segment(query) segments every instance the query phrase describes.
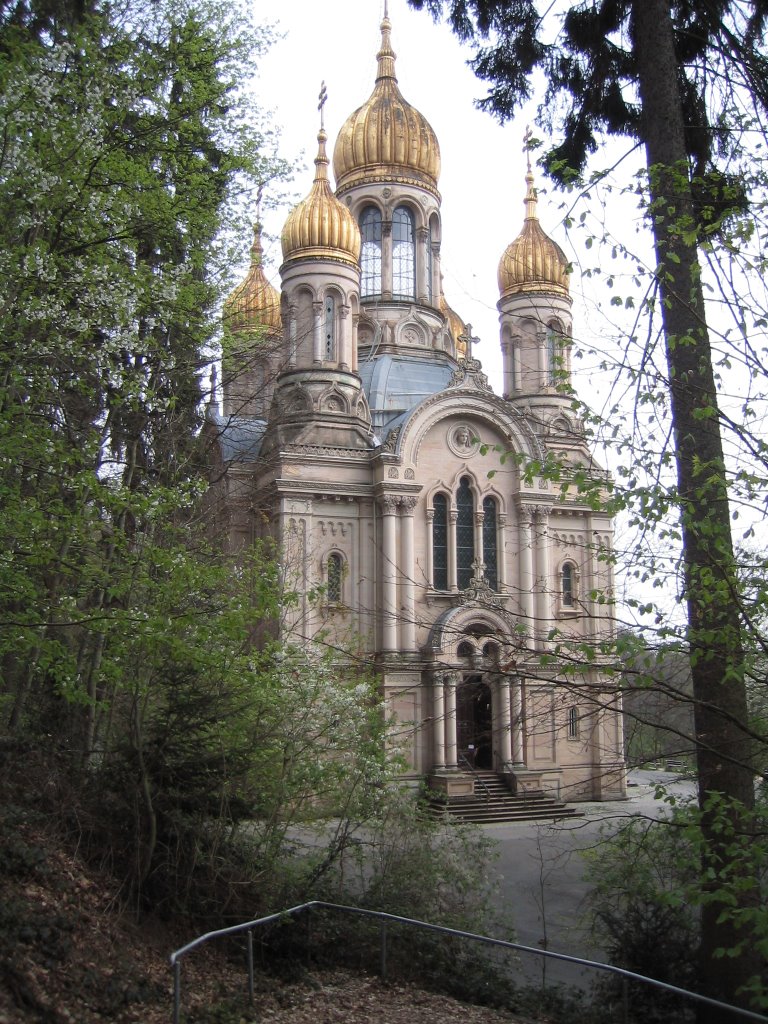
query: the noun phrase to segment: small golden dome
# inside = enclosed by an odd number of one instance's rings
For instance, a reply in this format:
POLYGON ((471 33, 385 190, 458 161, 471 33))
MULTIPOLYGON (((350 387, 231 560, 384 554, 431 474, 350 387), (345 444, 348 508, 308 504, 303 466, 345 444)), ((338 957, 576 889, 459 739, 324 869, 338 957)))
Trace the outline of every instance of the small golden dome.
POLYGON ((352 214, 334 195, 328 179, 328 159, 325 146, 327 139, 326 133, 322 127, 318 135, 318 154, 315 160, 316 172, 312 188, 308 196, 295 207, 289 215, 283 228, 281 239, 284 262, 311 257, 340 260, 358 267, 361 243, 359 228, 352 214))
POLYGON ((463 358, 466 354, 466 341, 461 339, 465 338, 466 334, 467 326, 455 311, 451 308, 446 299, 444 293, 441 292, 438 303, 438 307, 440 311, 446 319, 449 329, 455 345, 457 356, 463 358))
POLYGON ((533 175, 529 164, 526 176, 527 190, 525 199, 526 215, 522 230, 516 239, 505 250, 498 267, 498 282, 501 298, 518 293, 553 292, 568 295, 569 289, 568 261, 563 251, 541 228, 536 211, 537 201, 533 175))
POLYGON ((391 24, 385 12, 381 25, 382 44, 377 56, 378 68, 375 86, 370 98, 348 118, 338 135, 334 150, 333 161, 337 192, 342 192, 354 185, 384 181, 398 181, 418 185, 437 195, 437 186, 440 170, 440 151, 436 135, 424 116, 405 100, 399 89, 395 72, 395 57, 390 40, 391 24))
POLYGON ((254 227, 254 238, 251 249, 251 263, 246 277, 234 290, 224 303, 223 316, 225 327, 234 331, 262 328, 269 332, 280 332, 282 328, 280 310, 280 295, 276 288, 267 280, 262 264, 261 226, 257 223, 254 227))

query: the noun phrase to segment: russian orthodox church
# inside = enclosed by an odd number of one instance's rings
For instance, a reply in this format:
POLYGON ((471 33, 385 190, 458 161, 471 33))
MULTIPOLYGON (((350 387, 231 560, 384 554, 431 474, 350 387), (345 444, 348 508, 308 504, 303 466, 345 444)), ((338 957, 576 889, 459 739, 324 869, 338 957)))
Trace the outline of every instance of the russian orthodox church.
POLYGON ((216 502, 231 551, 268 536, 279 542, 286 585, 299 599, 286 610, 282 627, 295 637, 352 651, 375 668, 408 780, 423 781, 449 799, 471 793, 476 769, 497 772, 517 793, 541 790, 565 800, 612 799, 625 793, 621 719, 614 690, 597 659, 582 667, 558 652, 611 637, 611 521, 574 484, 579 475, 604 480, 588 449, 571 386, 571 304, 567 257, 540 225, 529 162, 522 229, 502 255, 497 269, 504 394, 495 395, 474 353, 472 332, 445 301, 441 271, 440 147, 432 127, 400 93, 385 12, 373 93, 346 121, 334 142, 332 187, 322 116, 312 189, 287 217, 282 233, 281 292, 266 280, 257 225, 248 275, 226 302, 221 412, 212 402, 207 421, 217 440, 216 502), (557 475, 541 471, 547 462, 558 466, 557 475))

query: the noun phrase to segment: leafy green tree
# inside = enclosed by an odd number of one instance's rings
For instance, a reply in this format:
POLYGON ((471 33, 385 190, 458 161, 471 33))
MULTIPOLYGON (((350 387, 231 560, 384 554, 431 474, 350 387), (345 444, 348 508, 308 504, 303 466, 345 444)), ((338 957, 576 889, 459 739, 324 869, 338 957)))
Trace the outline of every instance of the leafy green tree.
MULTIPOLYGON (((672 507, 677 511, 682 548, 682 586, 687 612, 687 642, 692 677, 700 806, 703 812, 702 879, 713 897, 728 866, 728 845, 722 837, 720 818, 725 799, 735 829, 752 827, 754 753, 746 700, 745 618, 731 531, 728 488, 730 479, 721 433, 728 420, 720 411, 699 251, 710 252, 719 238, 728 236, 730 220, 749 207, 743 182, 722 168, 744 154, 743 111, 748 106, 757 132, 766 108, 763 32, 768 6, 763 2, 671 2, 667 0, 587 0, 567 5, 557 33, 534 0, 410 0, 438 16, 445 10, 457 35, 478 47, 471 66, 492 86, 480 105, 505 120, 530 96, 535 72, 545 72, 548 92, 543 115, 544 128, 556 127, 563 139, 546 154, 546 168, 560 183, 577 180, 602 133, 635 139, 644 147, 647 172, 644 193, 656 254, 654 282, 666 353, 666 398, 669 402, 676 483, 669 490, 648 489, 645 508, 656 520, 672 507)), ((713 994, 735 1001, 761 962, 741 941, 739 913, 753 907, 758 893, 746 878, 733 913, 713 898, 703 903, 701 926, 702 977, 713 994)), ((765 469, 765 446, 751 434, 751 453, 765 469)), ((617 495, 617 508, 632 499, 617 495)))
POLYGON ((127 0, 122 5, 9 3, 0 12, 0 119, 5 143, 0 154, 0 271, 3 277, 0 418, 3 565, 0 571, 2 686, 10 730, 18 733, 41 697, 62 693, 82 708, 80 735, 72 740, 86 759, 95 751, 97 710, 108 669, 111 619, 131 606, 132 578, 142 547, 163 520, 179 523, 192 516, 203 482, 200 440, 201 372, 209 361, 217 329, 216 307, 226 283, 226 231, 246 183, 281 172, 280 165, 266 158, 270 145, 264 119, 239 89, 241 69, 261 52, 268 39, 222 7, 204 0, 170 4, 127 0))

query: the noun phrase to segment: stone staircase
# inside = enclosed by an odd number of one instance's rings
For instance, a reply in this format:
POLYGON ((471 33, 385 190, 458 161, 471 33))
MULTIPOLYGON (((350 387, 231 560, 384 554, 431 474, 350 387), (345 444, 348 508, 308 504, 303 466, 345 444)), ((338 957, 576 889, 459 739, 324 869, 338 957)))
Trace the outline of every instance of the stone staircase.
POLYGON ((459 798, 449 801, 431 801, 430 812, 435 817, 447 817, 461 821, 479 824, 547 820, 581 816, 579 811, 542 792, 532 792, 514 796, 496 772, 475 770, 473 774, 475 781, 475 796, 468 798, 459 798))

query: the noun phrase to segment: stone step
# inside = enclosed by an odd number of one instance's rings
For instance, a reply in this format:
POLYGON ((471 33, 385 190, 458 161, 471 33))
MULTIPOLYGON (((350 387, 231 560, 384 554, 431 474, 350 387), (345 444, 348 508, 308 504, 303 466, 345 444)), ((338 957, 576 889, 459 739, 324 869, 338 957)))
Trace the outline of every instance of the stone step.
POLYGON ((492 772, 475 772, 475 793, 473 797, 442 801, 433 801, 430 805, 430 813, 437 817, 446 817, 466 822, 485 823, 516 822, 581 816, 579 811, 542 792, 531 792, 519 795, 512 794, 500 776, 492 772))

